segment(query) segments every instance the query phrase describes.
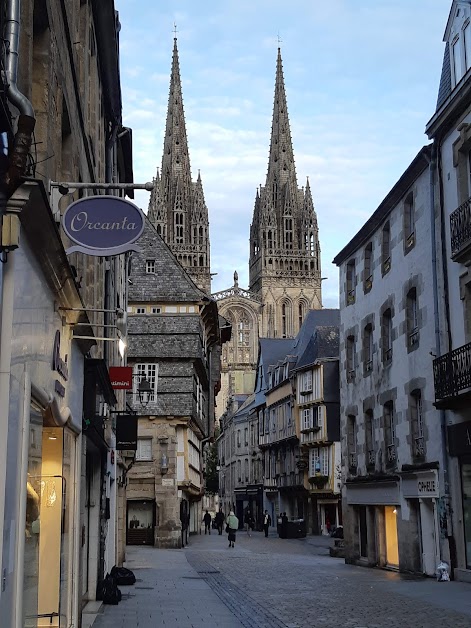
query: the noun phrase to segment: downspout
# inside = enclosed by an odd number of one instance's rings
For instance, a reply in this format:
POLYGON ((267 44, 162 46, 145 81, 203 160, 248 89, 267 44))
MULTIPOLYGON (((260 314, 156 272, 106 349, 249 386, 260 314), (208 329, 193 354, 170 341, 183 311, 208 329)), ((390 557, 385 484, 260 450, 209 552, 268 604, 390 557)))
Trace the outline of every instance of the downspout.
POLYGON ((17 84, 20 28, 21 0, 7 0, 5 27, 6 57, 6 95, 11 104, 17 108, 19 112, 17 123, 17 131, 11 148, 9 169, 6 178, 7 187, 13 189, 17 186, 26 169, 27 159, 32 144, 32 135, 36 121, 33 106, 24 94, 19 91, 17 84))
MULTIPOLYGON (((429 170, 430 192, 430 209, 432 258, 432 280, 434 311, 434 321, 435 343, 437 356, 441 356, 440 317, 437 263, 437 249, 435 215, 435 205, 436 201, 435 188, 435 178, 438 173, 438 180, 441 181, 437 163, 440 150, 440 141, 434 140, 432 147, 429 170)), ((452 520, 448 515, 449 509, 449 464, 447 450, 446 410, 440 408, 441 443, 443 464, 444 486, 444 494, 449 532, 448 536, 452 538, 452 520)), ((444 240, 445 236, 442 196, 442 190, 440 185, 439 190, 439 215, 442 246, 442 259, 444 282, 444 292, 447 293, 446 248, 444 240)), ((446 295, 446 315, 448 332, 449 350, 451 350, 451 344, 449 319, 448 300, 446 295)), ((438 548, 441 554, 441 547, 438 542, 438 548)))

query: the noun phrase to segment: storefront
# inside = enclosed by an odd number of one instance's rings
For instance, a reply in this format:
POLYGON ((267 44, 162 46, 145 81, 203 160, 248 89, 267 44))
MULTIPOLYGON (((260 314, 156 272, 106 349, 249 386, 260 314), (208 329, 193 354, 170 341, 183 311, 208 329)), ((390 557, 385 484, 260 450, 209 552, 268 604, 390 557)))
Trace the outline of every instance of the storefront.
POLYGON ((351 482, 346 485, 346 502, 348 509, 348 518, 349 524, 344 529, 347 551, 347 562, 357 562, 380 567, 394 569, 399 569, 398 519, 400 515, 400 501, 399 484, 397 480, 388 479, 381 482, 351 482))
POLYGON ((471 420, 448 427, 448 443, 450 455, 455 458, 455 468, 457 472, 454 476, 455 480, 453 484, 454 493, 453 497, 456 504, 453 510, 454 516, 454 525, 456 545, 457 565, 455 576, 459 579, 471 582, 471 420))
POLYGON ((440 539, 437 503, 439 496, 439 486, 438 471, 434 469, 402 474, 402 493, 405 500, 410 500, 409 507, 411 511, 416 513, 417 527, 417 532, 420 543, 420 569, 422 573, 431 576, 435 574, 436 566, 440 560, 440 539))
POLYGON ((127 500, 127 510, 126 541, 128 545, 154 545, 154 537, 156 521, 156 507, 155 500, 127 500))

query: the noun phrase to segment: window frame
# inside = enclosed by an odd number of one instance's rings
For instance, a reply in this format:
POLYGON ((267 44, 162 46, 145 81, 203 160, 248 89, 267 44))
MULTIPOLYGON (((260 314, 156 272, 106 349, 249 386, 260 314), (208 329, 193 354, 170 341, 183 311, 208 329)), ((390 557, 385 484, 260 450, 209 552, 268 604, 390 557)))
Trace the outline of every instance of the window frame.
POLYGON ((135 458, 136 462, 149 462, 153 461, 152 442, 153 441, 152 437, 142 436, 144 437, 138 437, 137 442, 136 456, 135 458), (144 456, 142 453, 142 447, 143 443, 150 444, 150 451, 148 455, 144 456))
POLYGON ((381 254, 381 260, 382 276, 386 275, 391 269, 391 227, 390 222, 388 219, 383 225, 382 229, 381 254))

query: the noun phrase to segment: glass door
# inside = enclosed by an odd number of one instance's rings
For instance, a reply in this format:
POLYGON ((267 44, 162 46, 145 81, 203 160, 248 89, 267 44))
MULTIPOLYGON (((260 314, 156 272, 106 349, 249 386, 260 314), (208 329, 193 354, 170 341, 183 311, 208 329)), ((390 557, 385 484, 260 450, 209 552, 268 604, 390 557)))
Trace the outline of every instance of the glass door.
POLYGON ((471 461, 463 463, 461 467, 462 477, 463 512, 464 529, 466 553, 466 564, 468 569, 471 568, 471 461))

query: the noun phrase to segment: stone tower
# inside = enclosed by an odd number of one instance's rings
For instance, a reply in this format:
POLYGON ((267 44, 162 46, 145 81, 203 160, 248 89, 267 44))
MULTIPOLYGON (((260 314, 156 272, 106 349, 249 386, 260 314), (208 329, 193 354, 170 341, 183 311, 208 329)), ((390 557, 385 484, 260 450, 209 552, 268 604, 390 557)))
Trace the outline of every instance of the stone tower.
POLYGON ((257 191, 250 234, 249 290, 258 296, 263 305, 259 333, 260 337, 292 337, 296 335, 308 310, 321 308, 321 270, 317 220, 308 179, 305 188, 298 188, 282 66, 281 52, 278 48, 273 115, 268 169, 265 186, 261 186, 257 191))
POLYGON ((184 112, 177 43, 176 37, 174 43, 167 116, 161 171, 157 171, 149 204, 148 218, 179 261, 199 288, 208 294, 210 293, 210 252, 208 211, 205 201, 201 177, 199 173, 196 183, 192 181, 184 112))

